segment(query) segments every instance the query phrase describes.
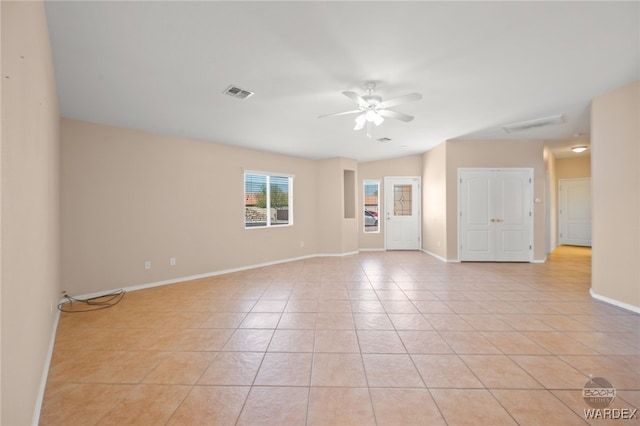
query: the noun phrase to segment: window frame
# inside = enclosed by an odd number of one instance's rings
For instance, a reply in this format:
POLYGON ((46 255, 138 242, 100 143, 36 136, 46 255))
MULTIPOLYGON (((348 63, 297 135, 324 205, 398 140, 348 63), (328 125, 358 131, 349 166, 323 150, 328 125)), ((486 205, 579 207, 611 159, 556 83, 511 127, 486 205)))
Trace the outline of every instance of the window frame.
POLYGON ((268 172, 252 170, 244 170, 243 175, 243 184, 244 206, 245 213, 244 220, 244 229, 256 229, 279 228, 293 226, 293 207, 294 203, 293 186, 295 175, 284 173, 268 172), (247 206, 246 202, 247 198, 247 176, 250 175, 264 177, 266 180, 265 187, 266 197, 266 208, 269 212, 271 208, 271 178, 286 178, 288 187, 287 198, 288 203, 287 206, 288 214, 287 223, 272 223, 271 214, 266 214, 266 223, 262 225, 247 226, 247 219, 246 210, 247 206))

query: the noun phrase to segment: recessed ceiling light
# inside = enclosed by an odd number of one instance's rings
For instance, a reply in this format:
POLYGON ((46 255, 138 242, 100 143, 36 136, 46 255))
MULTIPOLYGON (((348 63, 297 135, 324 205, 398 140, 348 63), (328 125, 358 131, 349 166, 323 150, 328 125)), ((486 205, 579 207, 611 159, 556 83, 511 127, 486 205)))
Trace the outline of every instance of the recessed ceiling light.
POLYGON ((580 153, 586 151, 587 147, 588 146, 575 146, 577 147, 572 147, 571 150, 576 153, 580 153))

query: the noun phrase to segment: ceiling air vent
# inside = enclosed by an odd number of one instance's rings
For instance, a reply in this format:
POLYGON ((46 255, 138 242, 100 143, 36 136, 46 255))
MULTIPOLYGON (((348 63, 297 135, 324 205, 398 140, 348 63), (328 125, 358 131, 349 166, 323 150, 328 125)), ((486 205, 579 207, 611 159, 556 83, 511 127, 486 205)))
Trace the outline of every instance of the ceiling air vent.
POLYGON ((507 133, 511 133, 518 132, 534 128, 542 127, 557 124, 564 123, 565 119, 563 115, 554 116, 525 121, 501 126, 503 130, 507 133))
POLYGON ((229 85, 223 92, 223 93, 228 95, 239 99, 244 100, 248 98, 254 94, 254 92, 242 89, 238 87, 233 85, 229 85))
POLYGON ((380 137, 382 138, 378 138, 377 141, 383 143, 390 142, 391 140, 390 138, 386 137, 380 137))

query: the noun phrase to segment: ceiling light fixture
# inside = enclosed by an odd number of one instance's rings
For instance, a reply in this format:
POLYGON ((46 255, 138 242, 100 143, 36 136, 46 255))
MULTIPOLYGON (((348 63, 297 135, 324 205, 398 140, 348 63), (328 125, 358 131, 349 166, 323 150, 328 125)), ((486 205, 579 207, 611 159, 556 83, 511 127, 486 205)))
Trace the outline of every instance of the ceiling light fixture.
POLYGON ((366 116, 366 114, 361 114, 355 118, 355 125, 354 130, 361 130, 365 125, 367 121, 366 116))
POLYGON ((412 121, 414 117, 400 112, 388 109, 389 108, 409 102, 422 99, 422 95, 418 93, 413 93, 395 98, 390 100, 384 101, 380 95, 374 93, 376 85, 376 81, 366 81, 364 86, 367 94, 360 96, 354 92, 348 91, 341 92, 346 96, 357 104, 358 109, 337 113, 320 116, 319 118, 332 117, 353 114, 359 114, 355 119, 354 130, 363 130, 366 126, 367 137, 371 138, 371 134, 372 123, 378 126, 384 122, 384 118, 391 118, 406 122, 412 121))
POLYGON ((371 109, 365 113, 367 122, 372 122, 376 125, 380 125, 384 120, 385 119, 381 116, 375 111, 371 109))
POLYGON ((587 146, 575 146, 577 147, 572 147, 571 150, 576 153, 581 153, 587 150, 587 146))
POLYGON ((507 133, 512 133, 550 125, 564 123, 565 119, 563 115, 559 115, 555 116, 547 117, 537 119, 520 122, 501 126, 503 130, 507 133))
POLYGON ((355 123, 354 130, 362 130, 366 125, 367 131, 367 136, 371 139, 371 123, 373 123, 378 127, 385 119, 376 111, 372 108, 370 108, 355 118, 355 123))

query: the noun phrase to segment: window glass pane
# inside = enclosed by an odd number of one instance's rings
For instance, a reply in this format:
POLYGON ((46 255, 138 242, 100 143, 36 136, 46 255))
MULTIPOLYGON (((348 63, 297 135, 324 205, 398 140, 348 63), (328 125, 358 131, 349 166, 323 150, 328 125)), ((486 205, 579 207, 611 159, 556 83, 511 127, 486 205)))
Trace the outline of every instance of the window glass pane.
POLYGON ((379 232, 379 182, 364 181, 364 215, 363 219, 364 227, 364 232, 379 232))
POLYGON ((270 199, 271 225, 284 225, 289 224, 289 177, 270 176, 270 199))
POLYGON ((412 216, 412 185, 408 185, 394 185, 394 216, 412 216))
POLYGON ((245 174, 245 227, 267 226, 267 190, 267 176, 261 175, 245 174))
POLYGON ((255 175, 246 173, 244 180, 244 221, 246 227, 261 226, 267 226, 267 176, 255 175))

